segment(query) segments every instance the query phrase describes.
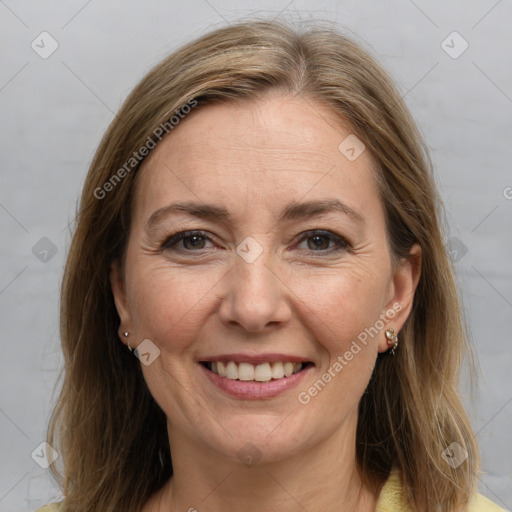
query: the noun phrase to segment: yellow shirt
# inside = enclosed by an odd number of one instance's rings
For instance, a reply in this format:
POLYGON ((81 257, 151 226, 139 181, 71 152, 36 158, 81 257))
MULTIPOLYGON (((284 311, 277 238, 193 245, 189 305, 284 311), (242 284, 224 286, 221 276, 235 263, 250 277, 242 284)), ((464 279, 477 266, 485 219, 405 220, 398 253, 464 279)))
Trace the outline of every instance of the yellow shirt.
MULTIPOLYGON (((376 512, 410 512, 410 509, 406 508, 402 498, 402 487, 398 471, 395 470, 391 472, 389 477, 382 489, 377 503, 376 512)), ((478 493, 473 499, 468 509, 468 512, 505 512, 505 510, 478 493)), ((59 512, 59 503, 52 503, 37 510, 36 512, 59 512)))
MULTIPOLYGON (((398 470, 393 470, 382 489, 377 503, 376 512, 411 512, 410 508, 405 506, 402 496, 402 486, 398 470)), ((478 493, 470 503, 466 512, 504 512, 506 511, 482 495, 478 493)), ((43 511, 46 512, 54 512, 52 511, 43 511)))

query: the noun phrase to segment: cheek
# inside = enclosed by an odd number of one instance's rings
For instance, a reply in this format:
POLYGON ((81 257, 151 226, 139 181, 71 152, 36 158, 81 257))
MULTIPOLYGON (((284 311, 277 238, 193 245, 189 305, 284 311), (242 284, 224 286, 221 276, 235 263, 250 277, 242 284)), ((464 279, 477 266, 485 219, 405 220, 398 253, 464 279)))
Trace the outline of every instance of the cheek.
POLYGON ((358 268, 346 268, 327 273, 324 272, 310 275, 306 278, 295 280, 296 296, 301 299, 296 302, 301 309, 300 318, 309 320, 310 328, 321 343, 333 355, 345 350, 346 345, 375 324, 381 314, 386 295, 386 282, 375 273, 366 272, 358 268))
POLYGON ((197 335, 203 324, 202 320, 212 308, 212 299, 215 295, 215 287, 222 279, 226 272, 218 269, 202 270, 194 271, 190 269, 172 269, 162 266, 157 267, 146 264, 140 264, 133 274, 132 307, 135 330, 140 339, 149 338, 161 348, 177 353, 187 348, 197 335), (173 340, 171 345, 168 340, 173 340))
POLYGON ((322 354, 321 363, 316 379, 310 386, 299 389, 297 396, 300 404, 305 406, 311 415, 331 419, 333 427, 346 418, 348 413, 357 406, 372 375, 378 352, 377 342, 381 333, 377 326, 382 306, 381 293, 377 288, 382 285, 371 280, 362 281, 357 275, 335 278, 331 276, 322 281, 316 280, 316 285, 302 290, 303 309, 298 313, 302 319, 307 319, 307 329, 312 332, 322 354), (322 294, 313 294, 313 290, 318 289, 320 284, 322 290, 322 294))

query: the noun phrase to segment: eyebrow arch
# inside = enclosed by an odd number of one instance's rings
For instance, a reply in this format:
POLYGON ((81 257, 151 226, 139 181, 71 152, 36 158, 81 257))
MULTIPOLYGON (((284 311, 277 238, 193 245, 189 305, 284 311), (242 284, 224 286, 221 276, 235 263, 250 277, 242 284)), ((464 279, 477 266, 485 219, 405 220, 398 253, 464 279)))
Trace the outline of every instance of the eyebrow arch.
POLYGON ((299 203, 297 202, 293 202, 286 206, 281 215, 279 220, 281 221, 302 219, 334 212, 338 212, 343 214, 364 225, 364 219, 359 212, 337 199, 326 199, 324 200, 316 200, 299 203))
MULTIPOLYGON (((337 199, 328 199, 324 200, 314 200, 300 203, 298 202, 292 202, 283 209, 279 218, 279 222, 295 220, 299 220, 311 217, 318 216, 333 212, 339 212, 353 219, 359 223, 364 224, 364 219, 359 212, 337 199)), ((187 202, 176 202, 161 208, 153 212, 146 223, 146 232, 151 231, 156 223, 162 218, 173 213, 183 213, 203 219, 207 220, 222 221, 230 221, 231 215, 225 207, 216 205, 189 201, 187 202)))

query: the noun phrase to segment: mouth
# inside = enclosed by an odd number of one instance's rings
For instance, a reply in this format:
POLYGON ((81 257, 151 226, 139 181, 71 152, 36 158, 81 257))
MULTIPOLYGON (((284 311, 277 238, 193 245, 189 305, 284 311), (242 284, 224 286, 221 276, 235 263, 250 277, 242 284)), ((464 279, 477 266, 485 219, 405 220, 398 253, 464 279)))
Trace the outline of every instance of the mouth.
POLYGON ((199 361, 199 365, 207 379, 217 389, 233 398, 245 400, 257 400, 273 398, 296 387, 315 366, 313 362, 291 356, 271 355, 251 356, 237 355, 220 356, 199 361))
POLYGON ((284 362, 280 361, 270 362, 271 361, 258 364, 254 364, 247 362, 238 362, 232 361, 201 361, 201 363, 206 369, 222 378, 250 382, 250 381, 261 382, 268 382, 290 377, 313 365, 311 362, 294 362, 288 361, 284 362))

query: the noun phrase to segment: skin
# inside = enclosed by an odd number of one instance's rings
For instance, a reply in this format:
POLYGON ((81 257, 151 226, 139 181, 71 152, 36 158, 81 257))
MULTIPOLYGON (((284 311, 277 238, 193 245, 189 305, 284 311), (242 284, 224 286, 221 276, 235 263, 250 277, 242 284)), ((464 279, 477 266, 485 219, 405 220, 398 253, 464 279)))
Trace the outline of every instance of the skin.
POLYGON ((419 276, 420 248, 413 246, 410 259, 395 263, 389 252, 383 207, 372 169, 375 163, 367 150, 351 163, 337 148, 351 132, 327 108, 296 96, 274 94, 255 102, 208 106, 191 113, 150 153, 138 175, 124 273, 115 262, 110 277, 120 321, 120 334, 127 330, 132 348, 147 338, 162 352, 150 365, 141 367, 150 391, 167 416, 174 477, 144 506, 144 512, 196 509, 200 511, 261 510, 297 511, 374 510, 378 498, 362 485, 354 464, 357 406, 371 376, 378 352, 389 350, 383 330, 392 327, 399 332, 409 313, 419 276), (204 356, 239 352, 295 354, 315 363, 297 387, 268 400, 242 400, 226 396, 206 378, 198 363, 204 356), (298 401, 297 394, 310 388, 349 348, 358 335, 396 304, 402 307, 345 367, 305 406, 298 401), (193 201, 224 206, 233 217, 229 220, 205 220, 182 213, 162 217, 149 234, 144 228, 152 212, 175 201, 193 201), (279 213, 288 203, 337 198, 361 215, 362 221, 340 212, 280 222, 279 213), (203 230, 208 238, 178 243, 173 247, 160 248, 169 236, 184 230, 203 230), (250 235, 264 251, 253 263, 247 263, 235 250, 250 235), (341 235, 348 243, 347 249, 326 237, 297 239, 310 229, 321 229, 341 235), (255 465, 245 466, 236 454, 248 443, 254 445, 260 458, 255 465))

